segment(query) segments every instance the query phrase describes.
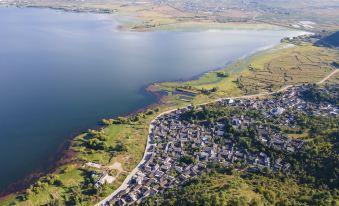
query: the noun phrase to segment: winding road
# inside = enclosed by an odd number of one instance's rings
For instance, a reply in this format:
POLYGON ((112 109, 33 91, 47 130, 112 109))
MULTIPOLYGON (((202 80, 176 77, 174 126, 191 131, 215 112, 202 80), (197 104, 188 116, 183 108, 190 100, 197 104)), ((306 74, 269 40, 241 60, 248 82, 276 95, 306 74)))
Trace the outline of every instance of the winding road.
MULTIPOLYGON (((170 113, 178 109, 174 109, 162 113, 158 115, 151 121, 149 129, 149 133, 145 150, 142 160, 139 163, 129 174, 121 185, 121 186, 108 196, 95 205, 96 206, 101 206, 105 205, 105 203, 109 201, 116 195, 121 191, 125 190, 128 186, 128 184, 134 175, 138 172, 140 167, 146 162, 146 158, 150 153, 148 151, 150 147, 150 135, 153 128, 153 124, 157 118, 165 114, 166 114, 170 113)), ((213 103, 226 99, 251 99, 264 96, 270 95, 287 90, 288 88, 296 86, 301 86, 299 85, 288 85, 274 92, 266 92, 253 95, 247 95, 235 97, 220 98, 215 100, 197 105, 198 106, 200 106, 209 104, 213 103)), ((333 71, 321 80, 321 81, 317 82, 317 84, 322 84, 334 75, 339 72, 339 69, 336 69, 333 71)))

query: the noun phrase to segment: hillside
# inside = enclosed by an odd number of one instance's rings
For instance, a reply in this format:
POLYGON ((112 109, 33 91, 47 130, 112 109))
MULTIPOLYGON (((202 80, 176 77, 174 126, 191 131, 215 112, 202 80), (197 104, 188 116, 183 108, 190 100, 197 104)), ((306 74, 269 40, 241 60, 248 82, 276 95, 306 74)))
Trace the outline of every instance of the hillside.
POLYGON ((334 198, 332 194, 323 189, 315 189, 306 185, 299 185, 292 179, 284 178, 283 182, 278 178, 283 178, 276 175, 265 176, 258 174, 249 174, 245 175, 235 174, 224 174, 219 172, 215 172, 208 175, 205 175, 188 183, 185 187, 168 191, 164 195, 155 197, 146 201, 143 205, 147 206, 158 205, 182 205, 186 206, 191 205, 214 205, 218 206, 223 205, 241 206, 250 205, 331 205, 336 205, 334 198), (155 204, 155 198, 157 203, 155 204))
POLYGON ((317 42, 316 44, 319 45, 330 47, 339 47, 339 31, 336 32, 330 35, 325 37, 317 42))
MULTIPOLYGON (((200 176, 198 175, 188 181, 184 177, 192 174, 189 169, 177 174, 182 181, 179 185, 171 185, 169 190, 147 199, 142 205, 150 206, 155 205, 180 205, 184 206, 195 205, 214 205, 218 206, 235 205, 316 205, 330 206, 338 204, 338 184, 337 179, 338 161, 338 115, 325 115, 325 110, 314 109, 330 103, 334 106, 338 101, 338 85, 321 87, 313 85, 305 87, 296 88, 277 95, 271 99, 257 100, 255 102, 236 100, 240 103, 223 103, 203 106, 202 108, 196 108, 180 116, 180 121, 187 121, 199 125, 206 125, 205 132, 214 125, 220 125, 225 124, 223 138, 212 137, 213 149, 220 143, 224 146, 220 155, 231 154, 235 151, 236 158, 230 158, 228 162, 211 156, 207 164, 207 171, 200 176), (265 111, 266 106, 270 107, 278 103, 284 109, 284 104, 289 105, 280 116, 266 117, 263 124, 261 112, 268 116, 269 112, 265 111), (273 161, 262 167, 256 160, 253 165, 250 161, 257 158, 255 154, 259 154, 258 158, 265 156, 267 161, 273 161), (294 145, 301 142, 301 146, 292 150, 277 145, 294 145), (292 106, 291 102, 304 102, 308 103, 292 106), (261 139, 260 135, 265 133, 268 139, 261 139), (313 109, 313 115, 307 112, 313 109), (256 109, 251 108, 254 102, 256 109), (228 147, 231 152, 225 153, 228 147), (266 133, 264 128, 269 128, 266 133), (288 125, 283 123, 289 121, 288 125)), ((190 164, 203 164, 198 154, 203 154, 204 148, 199 148, 195 154, 197 163, 190 164)), ((192 168, 187 164, 181 163, 182 168, 192 168)), ((191 150, 187 150, 184 154, 189 155, 191 150)), ((186 145, 189 148, 195 148, 186 145)))

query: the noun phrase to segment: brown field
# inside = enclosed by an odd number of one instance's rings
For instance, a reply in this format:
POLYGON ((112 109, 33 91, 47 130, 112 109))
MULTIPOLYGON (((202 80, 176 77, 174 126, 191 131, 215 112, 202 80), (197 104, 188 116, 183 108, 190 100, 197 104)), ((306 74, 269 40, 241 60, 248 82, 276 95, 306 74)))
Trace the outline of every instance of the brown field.
POLYGON ((337 73, 334 75, 326 81, 325 80, 325 84, 339 84, 339 73, 337 73))
POLYGON ((304 45, 280 51, 280 56, 273 55, 269 55, 259 61, 255 61, 249 65, 249 70, 240 75, 237 82, 240 88, 248 94, 252 94, 265 91, 273 91, 288 85, 292 85, 316 82, 320 80, 334 69, 336 69, 330 64, 339 57, 338 52, 334 50, 306 45, 304 45))

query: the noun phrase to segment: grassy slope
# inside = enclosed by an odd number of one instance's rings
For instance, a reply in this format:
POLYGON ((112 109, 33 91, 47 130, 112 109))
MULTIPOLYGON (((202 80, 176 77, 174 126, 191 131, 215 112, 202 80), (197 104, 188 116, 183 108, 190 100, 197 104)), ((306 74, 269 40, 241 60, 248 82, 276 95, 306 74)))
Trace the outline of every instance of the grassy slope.
MULTIPOLYGON (((59 187, 52 185, 45 184, 40 191, 30 195, 28 201, 19 201, 20 196, 12 195, 0 201, 1 205, 43 205, 48 203, 53 198, 62 199, 63 195, 69 192, 70 188, 76 186, 82 186, 85 180, 84 175, 85 172, 93 169, 84 168, 84 163, 88 161, 96 162, 105 166, 109 166, 116 162, 121 163, 123 171, 113 184, 105 188, 100 195, 89 197, 85 196, 86 201, 85 205, 95 202, 103 196, 107 195, 120 185, 128 173, 135 167, 142 157, 144 150, 150 121, 158 114, 155 113, 151 115, 146 115, 136 124, 125 124, 108 126, 104 131, 108 138, 106 142, 108 146, 114 146, 119 142, 123 142, 128 149, 128 152, 121 153, 110 159, 110 153, 102 151, 88 150, 81 145, 85 134, 79 136, 74 139, 71 149, 77 152, 72 162, 59 168, 54 172, 59 178, 63 184, 59 187)), ((288 60, 292 54, 312 56, 317 59, 321 58, 321 66, 316 76, 308 75, 308 81, 313 82, 324 76, 331 70, 328 66, 335 58, 338 58, 338 53, 333 50, 321 48, 317 48, 309 45, 305 45, 296 47, 285 48, 261 53, 237 62, 225 69, 227 72, 233 71, 229 77, 218 77, 216 71, 205 74, 198 79, 186 82, 178 82, 164 83, 152 85, 151 90, 156 91, 164 90, 171 91, 178 87, 187 86, 191 86, 193 90, 218 88, 217 92, 207 95, 199 95, 190 102, 181 101, 178 95, 170 95, 164 97, 158 113, 192 103, 197 103, 206 102, 219 97, 236 96, 245 94, 252 85, 246 85, 241 90, 236 82, 239 77, 246 78, 255 76, 258 71, 265 70, 265 66, 270 62, 274 62, 278 60, 288 60), (249 65, 256 70, 248 70, 249 65)), ((303 70, 307 73, 310 69, 314 73, 313 67, 304 66, 303 70)), ((253 191, 249 190, 248 195, 258 196, 253 191)), ((277 88, 285 84, 278 82, 277 88)), ((290 65, 282 64, 287 70, 290 65)), ((338 79, 333 78, 328 81, 332 82, 338 79)), ((301 81, 294 81, 286 83, 298 83, 301 81)), ((281 75, 284 73, 277 73, 271 75, 281 75)), ((277 61, 281 63, 285 61, 277 61)))
POLYGON ((334 75, 329 79, 324 83, 327 84, 325 83, 329 84, 339 84, 339 73, 338 73, 334 75))
POLYGON ((286 85, 301 84, 301 83, 316 82, 320 80, 334 69, 330 64, 338 58, 338 52, 334 50, 312 46, 307 44, 304 45, 281 50, 252 63, 249 70, 242 74, 240 78, 240 85, 243 86, 246 93, 257 93, 263 91, 271 91, 279 89, 286 85))

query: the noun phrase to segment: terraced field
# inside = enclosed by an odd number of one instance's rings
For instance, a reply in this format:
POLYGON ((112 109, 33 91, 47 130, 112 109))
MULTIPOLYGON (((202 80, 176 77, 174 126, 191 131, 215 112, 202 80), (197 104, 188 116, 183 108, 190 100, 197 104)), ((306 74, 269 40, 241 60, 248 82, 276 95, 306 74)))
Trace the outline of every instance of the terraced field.
POLYGON ((339 84, 339 73, 337 73, 334 75, 326 81, 325 80, 325 84, 339 84))
POLYGON ((237 80, 237 83, 242 90, 247 94, 252 94, 265 91, 273 91, 288 85, 301 84, 305 83, 316 82, 320 80, 329 73, 336 68, 331 63, 339 57, 338 52, 334 50, 306 45, 286 49, 279 51, 280 55, 273 54, 269 54, 251 63, 248 70, 242 73, 237 80))

